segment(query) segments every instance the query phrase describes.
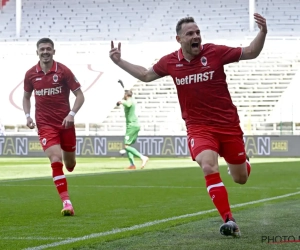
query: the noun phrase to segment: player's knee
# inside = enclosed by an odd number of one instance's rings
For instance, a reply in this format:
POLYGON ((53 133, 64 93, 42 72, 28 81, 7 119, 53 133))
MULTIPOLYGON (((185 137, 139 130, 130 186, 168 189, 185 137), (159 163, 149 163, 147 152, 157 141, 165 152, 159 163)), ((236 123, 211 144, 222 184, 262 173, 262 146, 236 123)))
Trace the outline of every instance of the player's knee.
POLYGON ((197 156, 195 160, 200 166, 201 167, 204 174, 205 175, 209 175, 215 173, 219 171, 218 166, 217 157, 214 152, 210 151, 204 151, 197 155, 197 156))
POLYGON ((59 154, 52 154, 54 155, 50 155, 49 158, 51 163, 56 162, 62 162, 62 156, 59 154))
POLYGON ((219 172, 218 171, 218 167, 217 165, 207 164, 203 163, 205 164, 200 165, 203 171, 204 175, 209 175, 215 173, 219 172))
POLYGON ((56 162, 62 162, 62 154, 61 149, 59 145, 51 145, 53 146, 49 146, 45 151, 45 152, 51 163, 56 162))
POLYGON ((204 175, 208 175, 218 172, 218 165, 212 161, 208 161, 198 160, 196 159, 197 162, 200 166, 201 167, 204 174, 204 175))

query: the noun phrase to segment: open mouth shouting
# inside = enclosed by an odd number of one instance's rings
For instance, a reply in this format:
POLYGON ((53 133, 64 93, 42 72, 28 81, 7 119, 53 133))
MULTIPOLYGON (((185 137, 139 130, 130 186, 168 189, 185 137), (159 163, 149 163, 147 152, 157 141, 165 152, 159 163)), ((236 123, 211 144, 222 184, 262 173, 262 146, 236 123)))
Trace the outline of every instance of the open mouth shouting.
POLYGON ((193 42, 191 45, 192 49, 200 49, 200 42, 193 42))

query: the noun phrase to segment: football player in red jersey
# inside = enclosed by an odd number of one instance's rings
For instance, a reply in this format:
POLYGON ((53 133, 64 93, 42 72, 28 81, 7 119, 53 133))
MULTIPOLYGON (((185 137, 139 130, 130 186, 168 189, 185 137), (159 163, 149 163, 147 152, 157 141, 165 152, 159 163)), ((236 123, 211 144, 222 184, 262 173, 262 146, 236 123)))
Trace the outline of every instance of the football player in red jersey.
POLYGON ((76 164, 75 154, 76 146, 76 137, 74 123, 74 117, 84 103, 84 97, 80 84, 69 68, 62 64, 53 60, 53 56, 55 53, 54 44, 52 40, 48 38, 42 38, 37 43, 37 54, 40 59, 38 63, 27 71, 25 76, 24 83, 23 109, 25 113, 28 127, 34 130, 35 126, 33 119, 30 115, 31 103, 30 99, 33 91, 35 96, 35 118, 39 139, 45 153, 48 157, 51 163, 53 180, 61 199, 63 203, 62 216, 74 215, 74 210, 71 202, 69 196, 66 178, 63 171, 63 161, 68 171, 72 172, 76 164), (71 110, 69 100, 70 90, 77 97, 71 110))
POLYGON ((228 165, 232 177, 235 182, 241 184, 246 184, 251 168, 245 150, 243 139, 243 132, 241 128, 237 109, 233 103, 229 92, 224 71, 224 65, 242 60, 248 60, 256 58, 262 51, 267 33, 266 19, 256 12, 254 18, 260 30, 249 46, 235 48, 222 45, 208 44, 202 44, 200 30, 193 17, 187 17, 178 21, 176 28, 176 41, 182 46, 179 50, 165 56, 149 69, 129 63, 121 58, 121 43, 115 48, 112 40, 111 44, 110 57, 115 64, 136 78, 144 82, 150 82, 165 76, 171 76, 177 89, 178 97, 181 108, 182 116, 186 124, 187 129, 188 143, 192 159, 196 161, 202 169, 205 177, 207 190, 215 206, 219 212, 224 222, 220 228, 220 233, 227 236, 240 237, 240 231, 232 215, 228 199, 228 195, 219 173, 218 156, 223 156, 228 165))

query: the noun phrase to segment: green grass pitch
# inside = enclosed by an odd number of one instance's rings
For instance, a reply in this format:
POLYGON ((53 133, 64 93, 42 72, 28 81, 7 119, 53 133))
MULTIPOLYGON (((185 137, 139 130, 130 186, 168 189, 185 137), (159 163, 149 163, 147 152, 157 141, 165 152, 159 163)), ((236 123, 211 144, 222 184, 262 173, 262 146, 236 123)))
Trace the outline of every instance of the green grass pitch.
POLYGON ((0 158, 0 250, 74 249, 78 250, 95 249, 141 250, 148 249, 203 250, 272 249, 300 249, 299 237, 300 233, 298 221, 300 189, 299 180, 299 159, 252 159, 252 171, 248 183, 244 185, 235 184, 229 176, 222 160, 220 169, 223 181, 227 188, 234 215, 241 229, 242 236, 239 240, 221 236, 218 230, 222 222, 207 193, 202 172, 196 164, 189 159, 150 159, 145 170, 123 170, 127 165, 127 159, 121 157, 116 159, 100 158, 79 158, 75 171, 71 174, 65 171, 68 181, 70 195, 75 211, 75 217, 61 217, 62 204, 52 181, 50 166, 46 158, 0 158), (295 238, 295 242, 272 244, 275 238, 277 242, 285 236, 289 236, 289 242, 295 238))

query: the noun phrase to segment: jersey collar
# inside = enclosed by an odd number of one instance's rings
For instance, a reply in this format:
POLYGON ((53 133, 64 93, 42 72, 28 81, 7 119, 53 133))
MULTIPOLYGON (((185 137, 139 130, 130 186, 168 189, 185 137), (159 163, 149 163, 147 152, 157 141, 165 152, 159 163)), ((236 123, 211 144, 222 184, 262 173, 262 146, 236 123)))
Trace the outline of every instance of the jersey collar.
MULTIPOLYGON (((182 49, 181 47, 178 51, 178 60, 181 61, 184 59, 189 62, 189 60, 185 59, 182 51, 182 49)), ((203 49, 203 45, 201 45, 200 53, 201 53, 203 49)))
MULTIPOLYGON (((53 60, 53 64, 50 70, 48 71, 51 72, 57 72, 57 62, 53 60)), ((38 64, 36 66, 36 72, 42 72, 42 69, 40 65, 40 62, 38 62, 38 64)))

